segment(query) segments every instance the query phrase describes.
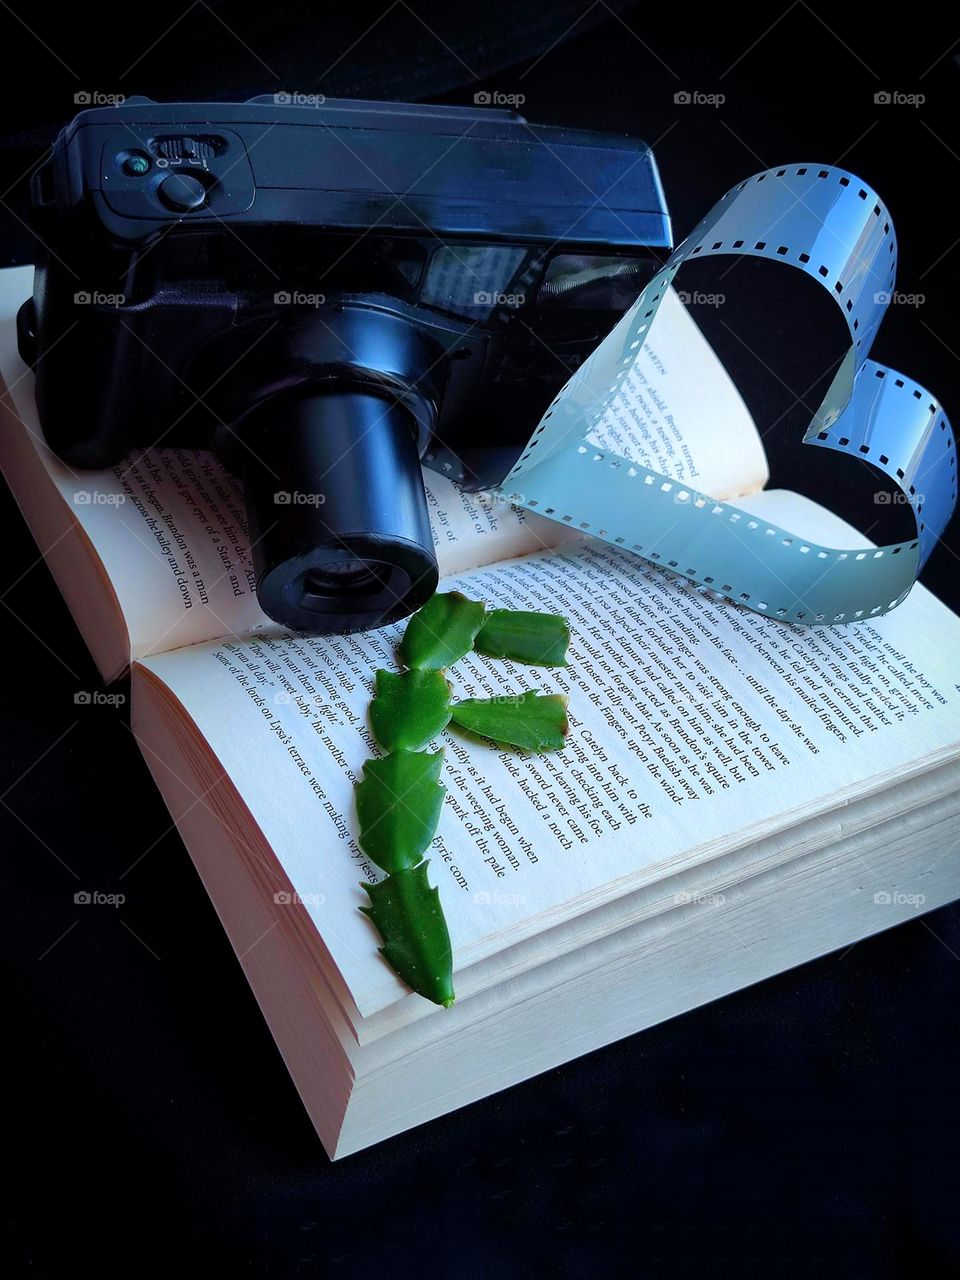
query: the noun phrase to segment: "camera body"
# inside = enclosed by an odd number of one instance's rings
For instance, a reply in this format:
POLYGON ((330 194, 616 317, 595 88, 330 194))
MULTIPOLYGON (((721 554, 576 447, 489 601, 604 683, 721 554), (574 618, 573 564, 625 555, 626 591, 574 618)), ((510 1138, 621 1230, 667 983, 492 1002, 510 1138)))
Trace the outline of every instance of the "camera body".
POLYGON ((670 247, 670 230, 654 159, 643 142, 581 131, 531 126, 510 111, 298 98, 280 94, 240 104, 157 104, 141 98, 83 112, 62 132, 31 184, 38 249, 34 294, 17 317, 21 355, 36 368, 39 416, 50 447, 73 467, 115 466, 131 449, 167 445, 212 448, 243 481, 261 605, 271 617, 298 628, 345 632, 384 624, 417 608, 436 587, 437 571, 420 470, 421 460, 473 490, 502 480, 559 389, 628 307, 658 264, 652 250, 670 247))

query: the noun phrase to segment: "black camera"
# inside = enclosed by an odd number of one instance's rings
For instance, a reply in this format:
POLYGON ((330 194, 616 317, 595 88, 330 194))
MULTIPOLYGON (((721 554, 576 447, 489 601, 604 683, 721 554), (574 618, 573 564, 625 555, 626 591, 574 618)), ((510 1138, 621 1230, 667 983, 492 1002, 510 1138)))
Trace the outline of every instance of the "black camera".
POLYGON ((32 181, 33 216, 39 247, 34 294, 17 317, 21 356, 36 369, 39 416, 50 447, 74 467, 115 466, 134 447, 212 447, 243 482, 260 604, 270 617, 295 628, 345 632, 383 625, 418 608, 437 586, 437 568, 420 468, 422 460, 474 490, 503 479, 559 389, 636 297, 671 238, 653 153, 638 140, 530 124, 510 111, 339 100, 279 93, 242 104, 157 104, 142 98, 82 112, 64 129, 32 181))

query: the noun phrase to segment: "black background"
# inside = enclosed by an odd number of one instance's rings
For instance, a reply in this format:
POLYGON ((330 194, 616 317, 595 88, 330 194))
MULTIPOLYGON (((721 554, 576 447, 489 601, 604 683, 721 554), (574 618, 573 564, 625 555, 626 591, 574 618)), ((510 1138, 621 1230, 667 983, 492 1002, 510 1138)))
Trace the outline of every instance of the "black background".
MULTIPOLYGON (((16 1273, 72 1275, 82 1258, 219 1274, 385 1274, 393 1267, 453 1277, 524 1274, 587 1275, 616 1262, 634 1274, 889 1275, 957 1273, 959 911, 948 907, 620 1043, 333 1166, 324 1156, 214 913, 130 735, 124 710, 74 705, 75 692, 100 688, 95 670, 8 494, 2 494, 3 760, 2 771, 4 989, 8 998, 5 1256, 16 1273), (74 906, 79 888, 126 893, 121 909, 74 906)), ((3 126, 0 160, 0 264, 29 261, 23 178, 73 109, 76 91, 216 99, 285 90, 468 103, 479 88, 524 94, 528 119, 635 133, 654 144, 679 241, 727 187, 764 167, 794 161, 844 165, 876 187, 890 206, 901 244, 898 289, 926 301, 890 307, 874 353, 932 389, 959 420, 957 183, 960 167, 957 97, 960 24, 920 4, 899 12, 805 4, 700 11, 678 4, 451 5, 428 2, 302 8, 292 3, 45 7, 14 0, 0 8, 3 126), (680 90, 726 95, 719 107, 676 104, 680 90), (924 94, 920 107, 876 104, 882 90, 924 94)), ((775 477, 844 503, 865 482, 805 457, 799 486, 797 441, 817 400, 807 389, 825 371, 806 302, 770 304, 763 278, 729 277, 758 303, 762 320, 719 335, 761 425, 783 419, 767 439, 775 477)), ((923 581, 958 608, 956 529, 930 560, 923 581)))

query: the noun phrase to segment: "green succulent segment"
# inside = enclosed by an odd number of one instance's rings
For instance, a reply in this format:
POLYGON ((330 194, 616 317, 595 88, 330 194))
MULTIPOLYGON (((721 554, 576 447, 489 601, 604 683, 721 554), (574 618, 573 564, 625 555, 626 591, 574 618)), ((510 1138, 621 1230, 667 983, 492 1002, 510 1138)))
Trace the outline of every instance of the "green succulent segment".
POLYGON ((359 908, 372 919, 383 940, 380 952, 398 975, 416 992, 437 1004, 450 1008, 454 1001, 451 945, 437 887, 430 887, 427 877, 428 862, 424 861, 414 867, 397 871, 378 884, 364 884, 372 905, 359 908))
POLYGON ((418 670, 441 670, 455 663, 473 647, 477 633, 483 625, 486 612, 483 604, 470 600, 458 592, 436 594, 409 620, 400 647, 400 659, 406 667, 418 670))
POLYGON ((464 728, 501 744, 538 751, 562 748, 568 728, 565 698, 533 691, 514 697, 466 700, 452 705, 444 670, 473 649, 480 653, 538 665, 564 665, 570 636, 566 620, 555 615, 499 609, 488 613, 483 604, 454 592, 435 595, 408 623, 398 653, 407 670, 398 674, 379 669, 369 718, 378 743, 388 754, 381 759, 366 761, 356 791, 360 847, 388 876, 377 885, 365 885, 371 905, 361 908, 380 932, 382 957, 413 990, 446 1008, 454 1003, 451 944, 437 888, 429 886, 424 855, 435 834, 446 791, 439 780, 444 752, 429 753, 421 750, 453 720, 464 728))
POLYGON ((376 696, 370 707, 371 725, 379 743, 388 753, 403 749, 416 750, 426 746, 450 721, 450 704, 449 687, 441 671, 413 670, 398 674, 379 669, 376 674, 376 696))
POLYGON ((453 720, 464 728, 502 744, 534 751, 554 750, 562 747, 568 730, 565 698, 559 695, 544 695, 531 691, 513 698, 473 699, 456 702, 452 709, 453 720))
POLYGON ((492 657, 503 658, 535 665, 566 665, 566 652, 570 637, 569 625, 563 617, 550 614, 499 609, 490 612, 475 638, 474 645, 476 651, 492 657))
POLYGON ((439 780, 444 751, 430 753, 399 750, 380 759, 365 761, 363 768, 363 779, 355 788, 357 813, 360 827, 359 842, 362 849, 380 868, 390 873, 414 867, 430 844, 436 831, 445 791, 439 780))

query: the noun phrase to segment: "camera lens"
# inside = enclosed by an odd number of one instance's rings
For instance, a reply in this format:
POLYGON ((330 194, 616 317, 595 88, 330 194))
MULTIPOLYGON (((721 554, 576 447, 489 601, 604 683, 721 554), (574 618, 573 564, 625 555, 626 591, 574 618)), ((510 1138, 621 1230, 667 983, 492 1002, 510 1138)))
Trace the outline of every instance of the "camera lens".
POLYGON ((354 601, 381 593, 389 588, 394 569, 391 565, 373 561, 364 561, 349 557, 339 561, 333 561, 307 571, 302 578, 302 605, 307 608, 324 608, 332 598, 354 601))
POLYGON ((274 396, 244 417, 239 427, 248 455, 244 464, 244 482, 259 603, 271 618, 292 628, 334 632, 360 631, 385 625, 417 610, 436 589, 438 573, 412 420, 404 407, 366 390, 309 390, 274 396))
POLYGON ((341 591, 353 591, 364 588, 378 580, 378 570, 382 570, 385 566, 373 565, 354 559, 344 559, 341 563, 333 562, 323 567, 309 571, 305 576, 304 590, 320 594, 330 590, 341 591))

